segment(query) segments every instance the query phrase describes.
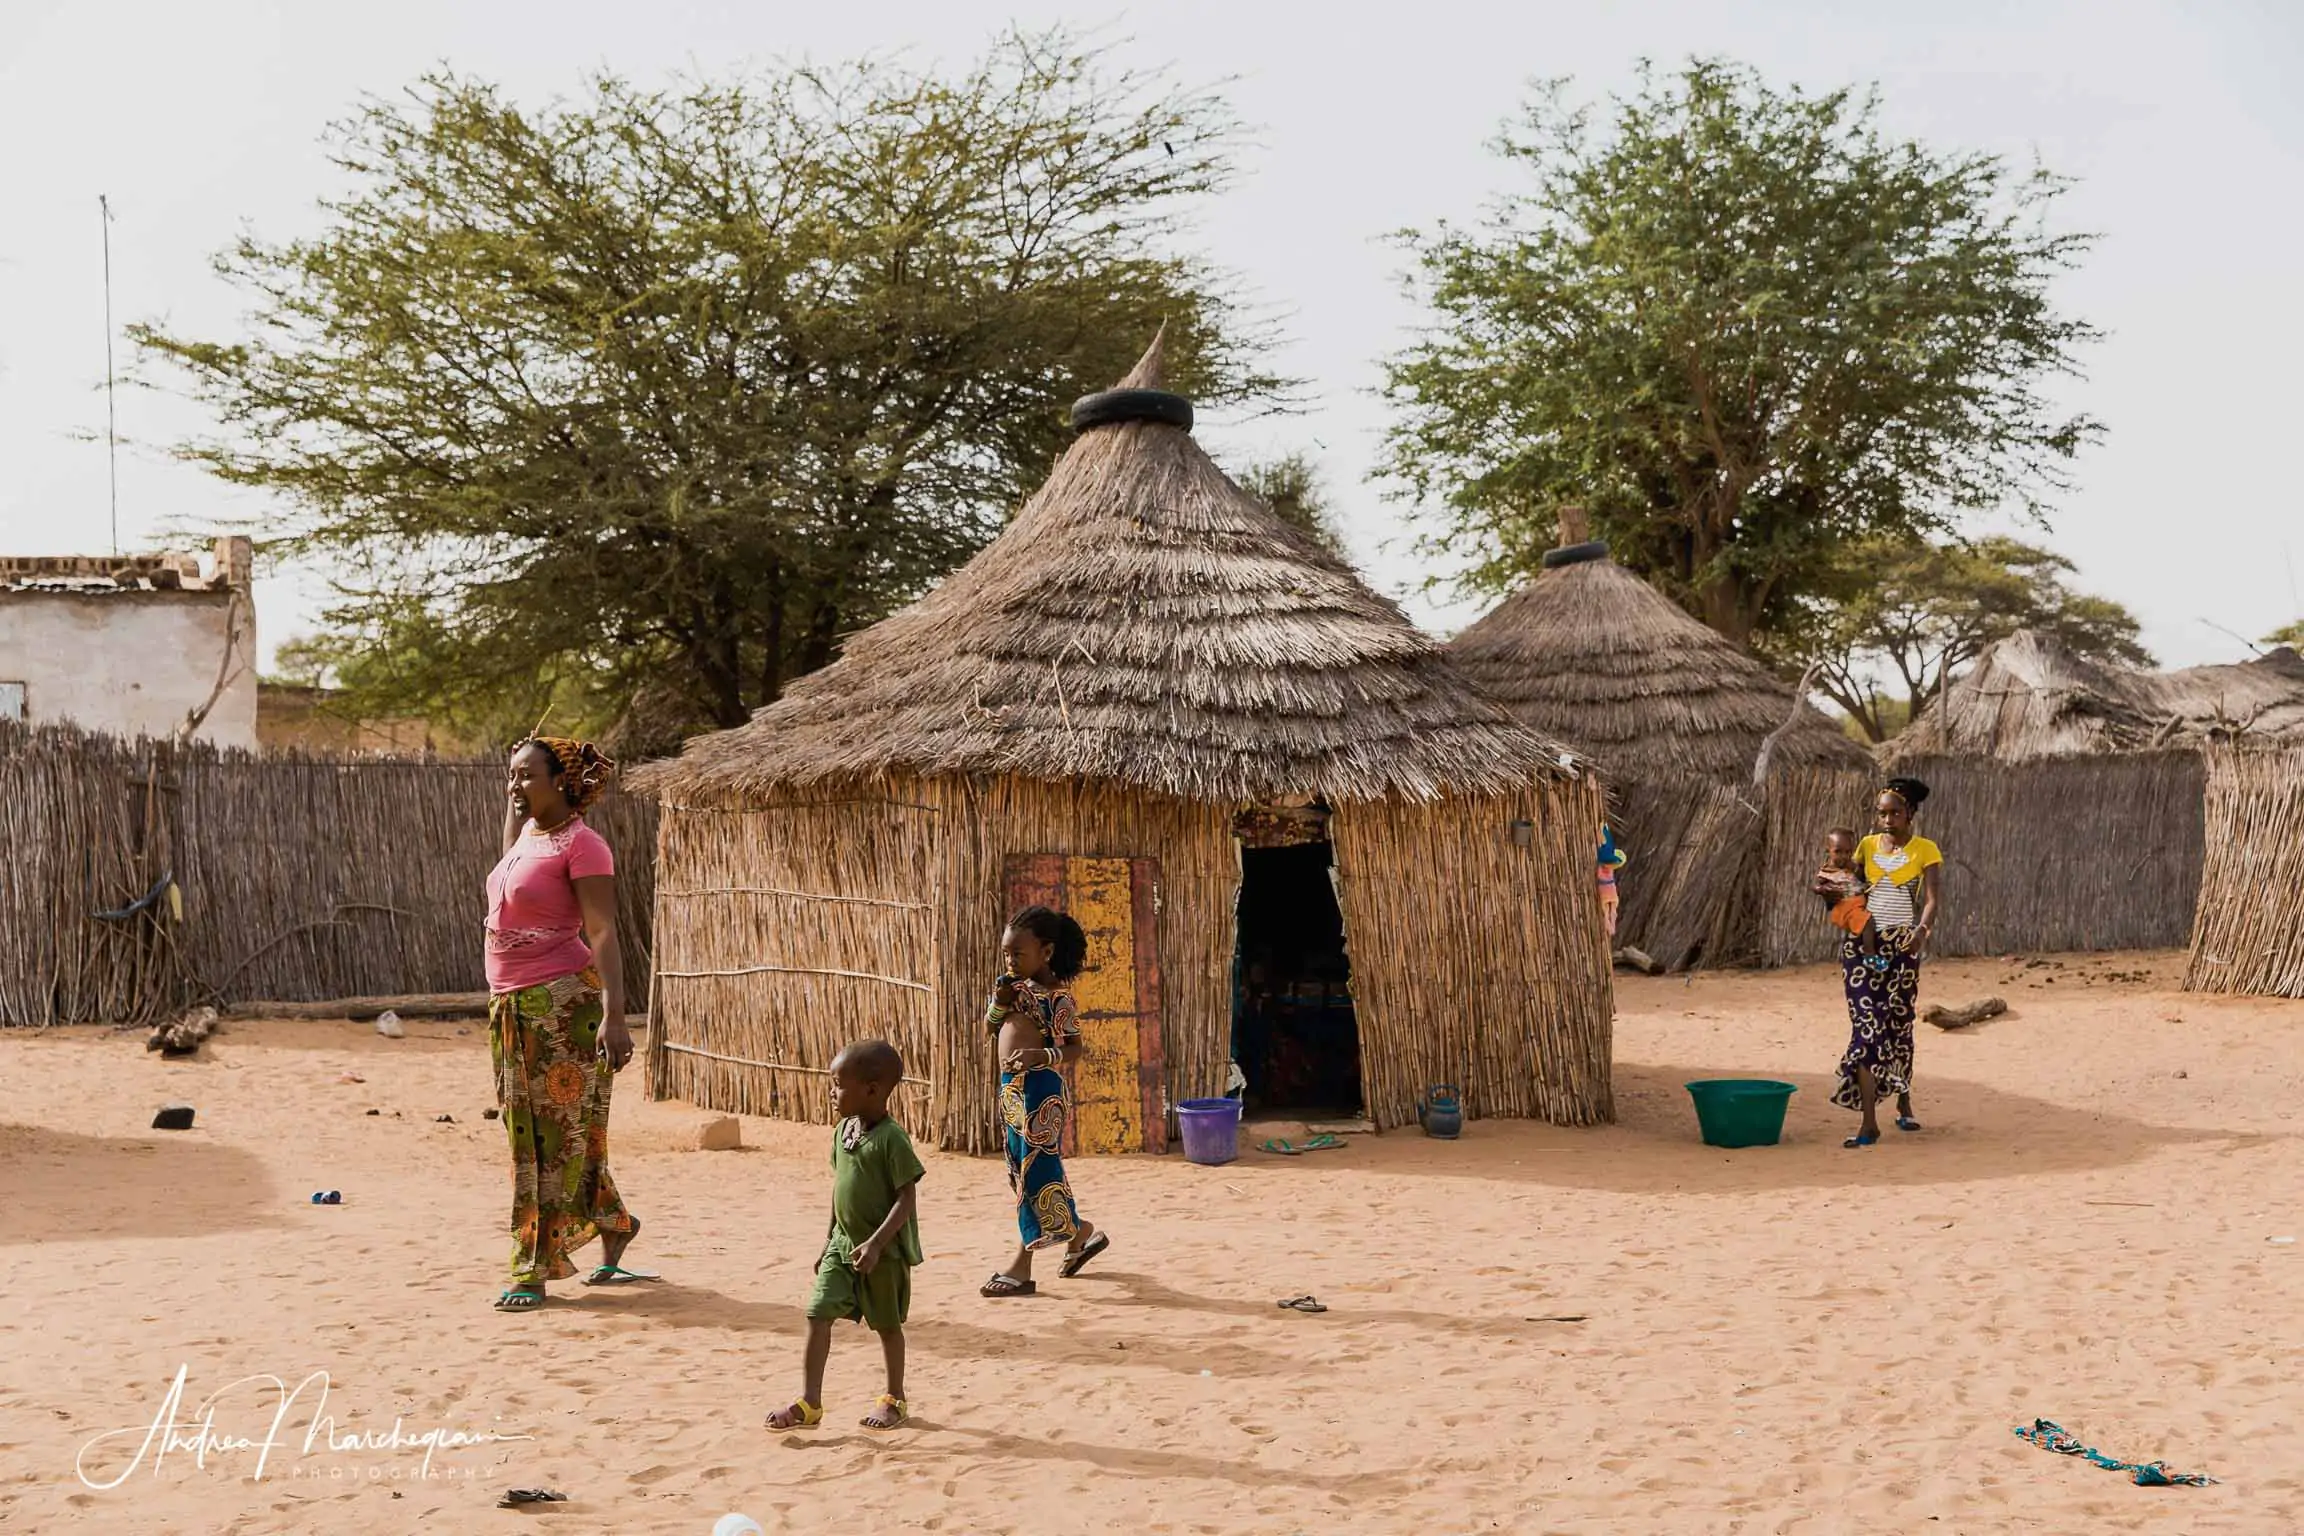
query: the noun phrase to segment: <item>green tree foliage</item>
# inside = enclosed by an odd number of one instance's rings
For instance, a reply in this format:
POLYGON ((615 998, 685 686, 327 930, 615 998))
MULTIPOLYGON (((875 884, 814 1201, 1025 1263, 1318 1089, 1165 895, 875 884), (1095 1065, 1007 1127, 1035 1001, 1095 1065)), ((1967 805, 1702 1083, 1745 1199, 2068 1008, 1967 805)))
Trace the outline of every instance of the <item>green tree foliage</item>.
POLYGON ((1794 667, 1813 667, 1816 686, 1842 708, 1870 741, 1886 740, 1986 647, 2024 628, 2044 631, 2084 658, 2131 667, 2150 667, 2154 660, 2140 643, 2138 620, 2116 601, 2072 591, 2065 583, 2075 567, 2059 554, 2014 539, 1992 536, 1969 543, 1917 544, 1875 537, 1849 547, 1845 601, 1813 602, 1772 641, 1768 651, 1794 667), (1875 680, 1892 676, 1900 691, 1884 695, 1875 680))
POLYGON ((1741 66, 1702 60, 1614 102, 1607 133, 1548 87, 1497 148, 1530 182, 1475 230, 1409 235, 1431 326, 1388 366, 1386 394, 1396 413, 1384 467, 1426 525, 1425 548, 1454 558, 1471 590, 1502 591, 1535 574, 1562 504, 1584 504, 1616 554, 1733 641, 1749 643, 1835 579, 1846 544, 1870 533, 1909 540, 1948 531, 1960 510, 2014 504, 2035 512, 2095 424, 2059 410, 2043 392, 2095 332, 2050 306, 2051 280, 2076 262, 2088 239, 2043 228, 2062 183, 1982 155, 1946 156, 1884 135, 1873 96, 1776 91, 1741 66))
POLYGON ((1324 479, 1310 457, 1299 451, 1251 464, 1237 479, 1242 488, 1266 504, 1278 517, 1303 532, 1329 553, 1348 559, 1345 541, 1335 520, 1324 479))
POLYGON ((2274 631, 2265 637, 2264 643, 2268 645, 2281 646, 2280 645, 2304 647, 2304 619, 2299 619, 2274 631))
POLYGON ((371 712, 423 712, 469 734, 526 730, 549 701, 561 726, 612 727, 628 745, 659 747, 698 727, 732 725, 986 543, 1068 440, 1064 406, 1121 376, 1165 320, 1176 384, 1210 401, 1268 398, 1285 388, 1247 363, 1259 341, 1218 275, 1181 248, 1193 203, 1226 183, 1236 125, 1218 98, 1122 71, 1059 36, 1009 38, 956 78, 871 63, 655 92, 604 77, 579 100, 531 111, 482 82, 434 76, 403 102, 369 102, 332 140, 350 185, 315 238, 278 245, 246 238, 217 264, 254 302, 247 339, 226 344, 140 327, 144 351, 181 369, 226 430, 184 450, 228 480, 282 493, 273 551, 325 559, 338 584, 321 658, 371 712))

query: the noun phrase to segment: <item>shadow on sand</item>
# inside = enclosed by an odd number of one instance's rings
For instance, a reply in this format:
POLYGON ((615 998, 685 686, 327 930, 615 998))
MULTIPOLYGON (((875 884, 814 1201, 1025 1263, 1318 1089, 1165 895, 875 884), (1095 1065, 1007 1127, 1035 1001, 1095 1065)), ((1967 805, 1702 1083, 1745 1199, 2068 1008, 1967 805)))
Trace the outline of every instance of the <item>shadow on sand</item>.
MULTIPOLYGON (((1154 1368, 1192 1377, 1221 1364, 1229 1372, 1295 1374, 1306 1369, 1300 1358, 1257 1349, 1232 1338, 1173 1342, 1130 1335, 1086 1331, 1073 1323, 1060 1300, 1047 1296, 980 1303, 1017 1323, 1014 1330, 915 1314, 903 1328, 911 1351, 954 1359, 1009 1360, 1027 1353, 1035 1360, 1107 1368, 1119 1365, 1154 1368)), ((648 1318, 653 1324, 801 1337, 808 1327, 802 1306, 786 1303, 743 1300, 709 1289, 666 1282, 620 1289, 615 1311, 648 1318)), ((860 1332, 856 1347, 868 1347, 868 1337, 860 1332)))
POLYGON ((1902 1134, 1889 1125, 1894 1106, 1882 1105, 1882 1143, 1859 1151, 1842 1147, 1858 1117, 1830 1103, 1836 1080, 1830 1073, 1756 1074, 1723 1069, 1619 1062, 1614 1073, 1617 1124, 1585 1130, 1513 1121, 1473 1121, 1458 1142, 1431 1140, 1410 1129, 1351 1139, 1348 1150, 1299 1159, 1249 1153, 1225 1171, 1236 1177, 1288 1176, 1342 1167, 1386 1174, 1447 1176, 1628 1193, 1714 1193, 1946 1184, 2040 1174, 2108 1172, 2142 1162, 2166 1148, 2191 1145, 2236 1152, 2273 1138, 2254 1133, 2222 1133, 2076 1108, 1957 1078, 1922 1078, 1914 1107, 1924 1131, 1902 1134), (1705 1078, 1754 1075, 1795 1084, 1781 1144, 1730 1150, 1703 1145, 1685 1083, 1705 1078))
POLYGON ((0 1166, 8 1171, 7 1221, 0 1222, 0 1244, 123 1237, 178 1238, 280 1225, 273 1182, 258 1157, 240 1148, 169 1133, 127 1138, 92 1137, 42 1128, 0 1124, 0 1166))

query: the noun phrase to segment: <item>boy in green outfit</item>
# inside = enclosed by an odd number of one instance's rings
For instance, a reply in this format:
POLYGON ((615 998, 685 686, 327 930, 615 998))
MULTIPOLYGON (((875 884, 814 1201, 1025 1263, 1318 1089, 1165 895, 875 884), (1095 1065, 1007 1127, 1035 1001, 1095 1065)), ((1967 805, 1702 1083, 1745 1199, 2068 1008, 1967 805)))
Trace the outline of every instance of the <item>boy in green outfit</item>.
POLYGON ((766 1417, 769 1429, 782 1430, 817 1424, 823 1418, 822 1387, 830 1350, 833 1320, 847 1318, 862 1321, 882 1338, 888 1386, 863 1426, 888 1431, 903 1424, 909 1411, 904 1396, 905 1345, 901 1329, 909 1310, 911 1269, 924 1261, 916 1223, 917 1184, 925 1172, 904 1129, 887 1115, 887 1100, 904 1075, 901 1055, 884 1040, 850 1044, 832 1063, 834 1113, 841 1117, 831 1148, 834 1177, 832 1218, 809 1304, 802 1398, 766 1417))

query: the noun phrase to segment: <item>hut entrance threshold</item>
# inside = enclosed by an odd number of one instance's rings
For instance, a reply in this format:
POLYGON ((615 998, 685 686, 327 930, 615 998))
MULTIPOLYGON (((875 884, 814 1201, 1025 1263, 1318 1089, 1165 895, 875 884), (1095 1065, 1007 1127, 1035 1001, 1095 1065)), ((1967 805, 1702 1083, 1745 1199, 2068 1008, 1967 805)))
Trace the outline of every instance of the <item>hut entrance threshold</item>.
POLYGON ((1333 847, 1326 839, 1257 847, 1259 839, 1244 833, 1237 919, 1233 1055, 1246 1080, 1247 1106, 1311 1117, 1357 1117, 1362 1109, 1359 1042, 1342 916, 1332 877, 1333 847))

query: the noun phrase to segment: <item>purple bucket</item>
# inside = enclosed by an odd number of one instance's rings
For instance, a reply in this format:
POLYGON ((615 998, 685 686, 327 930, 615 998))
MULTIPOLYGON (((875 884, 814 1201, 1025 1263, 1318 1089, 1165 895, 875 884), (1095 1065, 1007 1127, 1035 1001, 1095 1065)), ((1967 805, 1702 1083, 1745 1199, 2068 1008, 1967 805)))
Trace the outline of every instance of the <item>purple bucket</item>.
POLYGON ((1222 1165, 1236 1160, 1241 1112, 1241 1101, 1229 1098, 1183 1100, 1176 1107, 1185 1156, 1192 1163, 1207 1165, 1222 1165))

